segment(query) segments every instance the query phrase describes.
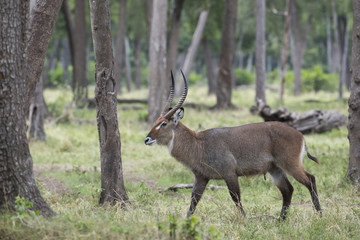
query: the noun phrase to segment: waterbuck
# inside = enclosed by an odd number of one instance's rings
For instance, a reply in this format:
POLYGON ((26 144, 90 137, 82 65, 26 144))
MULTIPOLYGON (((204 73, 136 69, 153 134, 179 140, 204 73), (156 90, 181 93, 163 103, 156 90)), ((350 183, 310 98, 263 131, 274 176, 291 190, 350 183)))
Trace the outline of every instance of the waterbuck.
POLYGON ((195 177, 192 193, 190 206, 187 217, 192 215, 210 179, 223 179, 226 183, 231 196, 237 207, 245 218, 245 213, 241 204, 238 176, 246 176, 270 174, 283 197, 283 203, 280 215, 280 220, 285 220, 287 210, 291 202, 293 187, 289 181, 286 174, 293 176, 296 180, 308 188, 314 206, 317 211, 321 210, 314 176, 304 170, 302 160, 304 153, 312 160, 318 163, 317 159, 309 154, 302 134, 293 128, 279 122, 266 122, 250 124, 236 127, 220 128, 215 128, 199 132, 192 131, 179 121, 184 117, 184 109, 180 106, 184 103, 188 90, 188 86, 186 78, 181 70, 185 85, 183 93, 179 101, 173 109, 169 108, 172 102, 174 94, 174 79, 171 73, 172 83, 169 96, 164 110, 145 139, 145 145, 167 145, 169 151, 172 156, 191 170, 195 177))

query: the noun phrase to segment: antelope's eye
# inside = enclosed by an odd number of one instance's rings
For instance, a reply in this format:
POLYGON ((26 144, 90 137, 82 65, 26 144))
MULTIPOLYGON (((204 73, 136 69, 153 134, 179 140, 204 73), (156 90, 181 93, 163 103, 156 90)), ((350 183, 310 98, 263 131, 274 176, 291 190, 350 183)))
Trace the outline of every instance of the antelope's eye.
POLYGON ((164 127, 168 124, 165 122, 166 121, 162 122, 160 126, 163 127, 164 127))

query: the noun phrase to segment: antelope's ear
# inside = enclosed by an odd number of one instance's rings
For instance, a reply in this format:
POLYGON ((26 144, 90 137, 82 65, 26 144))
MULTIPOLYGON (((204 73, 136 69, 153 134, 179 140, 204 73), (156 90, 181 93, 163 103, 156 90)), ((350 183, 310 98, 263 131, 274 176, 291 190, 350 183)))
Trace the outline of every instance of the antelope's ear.
POLYGON ((179 124, 178 123, 184 116, 184 108, 181 107, 181 108, 176 111, 173 117, 174 118, 173 120, 175 124, 179 124))

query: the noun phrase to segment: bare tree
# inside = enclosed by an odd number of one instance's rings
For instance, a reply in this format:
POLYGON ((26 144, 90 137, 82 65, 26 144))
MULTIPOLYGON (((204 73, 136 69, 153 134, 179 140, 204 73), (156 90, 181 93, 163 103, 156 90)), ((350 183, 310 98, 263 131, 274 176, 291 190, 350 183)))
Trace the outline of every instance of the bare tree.
POLYGON ((281 80, 280 97, 280 101, 283 102, 284 89, 285 79, 285 74, 287 59, 287 55, 288 43, 289 35, 290 17, 290 1, 292 0, 286 0, 286 1, 285 22, 283 40, 283 50, 281 60, 281 80))
POLYGON ((86 30, 85 11, 85 0, 75 0, 75 13, 74 30, 75 30, 73 34, 74 38, 74 44, 73 75, 73 79, 75 87, 74 94, 74 101, 78 107, 84 107, 87 101, 88 92, 87 89, 88 82, 87 79, 87 69, 86 46, 87 46, 86 41, 86 33, 85 28, 86 30))
POLYGON ((41 80, 37 83, 35 92, 33 97, 32 98, 29 111, 29 135, 30 139, 32 139, 42 141, 46 141, 46 134, 44 128, 45 108, 45 103, 43 95, 43 84, 44 86, 42 75, 40 76, 41 80))
MULTIPOLYGON (((200 14, 198 22, 195 30, 193 35, 191 43, 186 55, 184 63, 182 69, 187 78, 191 70, 197 51, 198 48, 201 40, 203 31, 205 27, 208 15, 208 11, 207 10, 203 10, 200 14)), ((177 88, 176 95, 180 96, 182 92, 181 92, 184 87, 184 82, 181 82, 180 86, 181 87, 177 88)))
POLYGON ((216 81, 215 77, 214 66, 212 58, 211 50, 210 48, 208 39, 204 38, 202 41, 204 56, 206 67, 206 73, 208 81, 208 94, 214 94, 216 90, 216 81))
POLYGON ((122 83, 121 78, 122 80, 122 73, 125 54, 125 38, 126 16, 126 6, 127 0, 120 0, 119 8, 118 23, 117 34, 115 46, 115 69, 116 89, 117 93, 121 93, 122 83))
POLYGON ((301 71, 303 63, 303 59, 306 47, 309 30, 312 17, 311 14, 308 14, 306 23, 303 29, 301 28, 299 12, 296 4, 296 0, 292 0, 290 3, 291 19, 290 18, 291 38, 291 58, 293 66, 294 76, 294 81, 293 94, 296 96, 300 95, 301 91, 301 71))
POLYGON ((357 0, 353 0, 353 22, 352 45, 352 63, 351 70, 352 68, 351 89, 350 87, 351 94, 348 102, 349 108, 348 138, 350 143, 349 162, 348 171, 347 169, 346 177, 350 179, 354 184, 360 184, 360 123, 360 82, 360 40, 360 2, 357 0))
POLYGON ((221 109, 226 109, 234 107, 231 102, 232 88, 232 81, 231 77, 232 67, 232 62, 234 53, 235 37, 235 32, 237 16, 237 0, 226 0, 225 4, 224 15, 224 20, 222 28, 221 52, 220 53, 217 77, 217 84, 216 95, 217 99, 216 108, 221 109))
POLYGON ((167 21, 167 12, 168 4, 167 0, 153 0, 153 7, 150 36, 149 55, 149 83, 148 116, 148 121, 151 125, 160 114, 163 108, 163 104, 164 104, 168 95, 168 89, 170 89, 170 82, 167 78, 166 69, 167 71, 166 54, 166 43, 167 21))
POLYGON ((178 53, 179 37, 179 33, 181 25, 181 14, 183 6, 184 0, 177 0, 179 1, 175 1, 175 5, 171 18, 171 29, 168 47, 167 64, 167 75, 169 79, 170 77, 170 71, 176 69, 176 61, 178 53))
POLYGON ((101 163, 101 186, 102 190, 99 202, 101 204, 108 202, 113 203, 117 201, 123 202, 128 200, 124 185, 123 178, 121 155, 121 146, 120 135, 118 127, 117 112, 116 87, 116 82, 114 76, 114 70, 113 53, 110 26, 110 17, 108 1, 98 0, 89 0, 90 4, 91 24, 96 65, 95 66, 95 97, 97 108, 97 124, 99 136, 101 163))
POLYGON ((17 196, 23 197, 27 200, 33 203, 33 209, 38 211, 45 216, 51 216, 55 214, 43 199, 38 189, 34 178, 32 158, 30 154, 26 133, 26 121, 25 113, 28 108, 37 83, 39 79, 43 65, 47 46, 62 1, 37 1, 31 13, 32 19, 30 23, 31 34, 28 49, 29 56, 26 59, 26 43, 28 39, 27 32, 27 20, 29 8, 29 1, 17 0, 5 0, 0 5, 0 26, 0 93, 1 97, 0 114, 0 206, 3 207, 13 208, 17 196), (26 66, 30 61, 31 65, 26 66), (39 43, 35 44, 37 40, 39 43), (35 48, 38 52, 34 51, 35 48))
POLYGON ((266 96, 265 87, 266 73, 265 56, 266 52, 265 37, 265 27, 266 9, 266 5, 265 0, 256 0, 256 5, 255 9, 256 13, 256 55, 255 59, 256 73, 256 90, 255 103, 259 99, 266 103, 266 96))

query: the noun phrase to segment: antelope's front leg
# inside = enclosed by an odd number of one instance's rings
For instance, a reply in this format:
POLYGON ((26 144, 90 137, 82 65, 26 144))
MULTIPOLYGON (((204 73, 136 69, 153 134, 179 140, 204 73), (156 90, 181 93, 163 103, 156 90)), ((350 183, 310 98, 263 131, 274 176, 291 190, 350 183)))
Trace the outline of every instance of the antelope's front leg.
POLYGON ((195 176, 195 180, 193 186, 192 194, 191 198, 191 202, 189 210, 187 214, 187 218, 189 218, 194 212, 198 203, 199 202, 204 191, 209 181, 210 180, 201 176, 195 176))

